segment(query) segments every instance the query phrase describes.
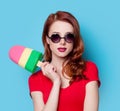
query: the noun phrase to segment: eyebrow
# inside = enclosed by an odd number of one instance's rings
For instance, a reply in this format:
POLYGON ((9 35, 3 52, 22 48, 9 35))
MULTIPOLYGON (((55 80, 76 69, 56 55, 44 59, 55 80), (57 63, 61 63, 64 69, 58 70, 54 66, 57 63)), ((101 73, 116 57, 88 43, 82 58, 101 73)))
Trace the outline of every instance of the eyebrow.
MULTIPOLYGON (((60 32, 52 32, 52 34, 60 34, 60 32)), ((65 35, 69 33, 74 33, 72 32, 66 32, 65 35)))
POLYGON ((51 32, 54 33, 60 34, 60 32, 51 32))

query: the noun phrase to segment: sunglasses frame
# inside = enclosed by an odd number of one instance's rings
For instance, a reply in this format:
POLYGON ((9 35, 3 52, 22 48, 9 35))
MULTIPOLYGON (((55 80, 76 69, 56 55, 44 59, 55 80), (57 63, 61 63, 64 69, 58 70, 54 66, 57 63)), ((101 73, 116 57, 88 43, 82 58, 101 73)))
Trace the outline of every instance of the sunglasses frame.
POLYGON ((62 38, 63 40, 64 38, 65 42, 69 43, 73 43, 74 41, 74 37, 75 37, 73 33, 68 33, 63 37, 61 37, 58 33, 54 33, 56 34, 53 34, 50 36, 47 35, 48 38, 54 43, 59 43, 62 38), (58 35, 59 40, 55 42, 53 39, 52 41, 53 35, 58 35), (70 34, 73 35, 73 41, 71 38, 71 41, 67 41, 68 36, 67 38, 67 36, 70 34))

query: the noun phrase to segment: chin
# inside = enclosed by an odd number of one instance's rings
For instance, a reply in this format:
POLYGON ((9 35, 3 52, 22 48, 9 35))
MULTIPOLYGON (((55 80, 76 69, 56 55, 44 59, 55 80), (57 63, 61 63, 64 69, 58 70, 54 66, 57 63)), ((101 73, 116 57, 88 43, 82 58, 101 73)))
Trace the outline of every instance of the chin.
POLYGON ((59 57, 65 58, 68 54, 58 54, 59 57))

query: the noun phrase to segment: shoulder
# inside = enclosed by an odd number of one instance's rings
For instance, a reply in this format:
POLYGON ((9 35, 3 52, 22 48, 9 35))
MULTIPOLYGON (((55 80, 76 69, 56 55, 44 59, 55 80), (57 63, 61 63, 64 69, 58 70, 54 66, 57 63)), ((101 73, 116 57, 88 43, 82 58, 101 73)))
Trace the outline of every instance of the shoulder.
POLYGON ((97 65, 93 62, 91 61, 87 61, 86 63, 86 67, 84 72, 84 76, 85 75, 87 79, 87 83, 93 81, 98 81, 99 85, 100 85, 99 73, 97 65))
POLYGON ((29 81, 38 80, 43 78, 43 74, 41 70, 39 71, 38 71, 34 73, 31 75, 30 74, 29 81))
POLYGON ((88 72, 85 74, 93 73, 91 74, 95 73, 93 74, 98 74, 98 69, 97 65, 93 62, 91 61, 87 61, 86 64, 85 72, 88 72))
POLYGON ((48 87, 48 84, 51 84, 51 82, 49 78, 47 78, 44 74, 43 76, 43 72, 40 70, 36 72, 31 75, 30 76, 28 80, 28 83, 30 91, 42 91, 44 88, 47 83, 47 85, 48 87), (43 84, 44 84, 44 85, 43 86, 43 84))
POLYGON ((86 68, 93 68, 98 70, 97 67, 97 66, 94 62, 90 61, 86 61, 86 68))
POLYGON ((36 72, 31 75, 30 76, 28 80, 29 89, 30 93, 35 91, 39 91, 43 92, 47 90, 47 92, 50 88, 51 90, 52 84, 52 83, 49 78, 46 77, 41 70, 37 72, 36 72))
POLYGON ((30 76, 28 80, 28 81, 30 92, 35 91, 41 91, 43 87, 41 86, 43 86, 42 83, 44 79, 44 76, 41 70, 39 71, 38 71, 34 73, 31 75, 30 76))
POLYGON ((40 83, 45 81, 49 81, 49 79, 45 76, 41 70, 40 70, 36 72, 32 74, 31 74, 28 80, 29 83, 35 83, 39 82, 40 83))

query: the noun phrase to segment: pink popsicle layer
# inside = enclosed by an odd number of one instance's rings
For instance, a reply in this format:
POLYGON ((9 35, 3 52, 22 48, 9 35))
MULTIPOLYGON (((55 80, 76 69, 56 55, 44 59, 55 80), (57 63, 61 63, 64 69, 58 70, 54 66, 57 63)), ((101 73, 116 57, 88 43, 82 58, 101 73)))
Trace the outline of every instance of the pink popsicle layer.
POLYGON ((15 45, 17 46, 14 46, 10 49, 9 54, 10 59, 13 60, 17 65, 19 61, 23 51, 24 51, 25 47, 23 46, 15 45), (18 49, 19 49, 19 50, 18 51, 18 49))

